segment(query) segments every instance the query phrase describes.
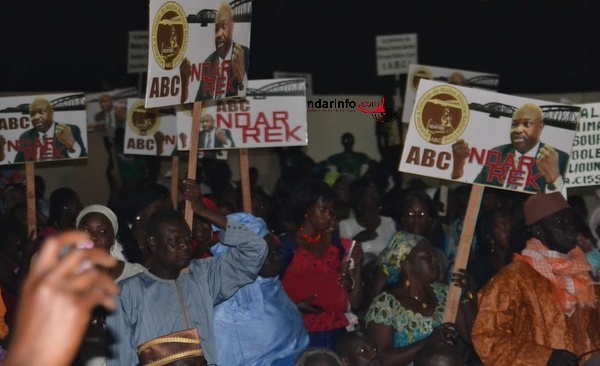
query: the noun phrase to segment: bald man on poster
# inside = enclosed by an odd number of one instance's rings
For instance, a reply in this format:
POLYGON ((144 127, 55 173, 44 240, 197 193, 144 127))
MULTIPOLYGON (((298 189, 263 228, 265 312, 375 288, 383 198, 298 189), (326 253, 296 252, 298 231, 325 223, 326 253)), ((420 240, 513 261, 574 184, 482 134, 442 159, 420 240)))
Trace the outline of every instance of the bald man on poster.
MULTIPOLYGON (((491 151, 497 152, 500 158, 495 165, 485 165, 473 182, 482 184, 531 192, 544 192, 548 193, 562 190, 564 183, 563 179, 567 166, 569 158, 568 154, 540 141, 540 137, 544 127, 543 113, 539 106, 532 103, 526 103, 513 113, 510 134, 511 143, 495 147, 491 151), (507 164, 511 161, 515 163, 507 164)), ((453 164, 452 179, 458 179, 463 176, 465 164, 471 153, 471 148, 463 139, 459 139, 452 146, 453 164)))
MULTIPOLYGON (((237 96, 247 85, 247 72, 249 65, 250 49, 232 40, 234 24, 232 10, 229 4, 224 2, 220 5, 215 18, 215 50, 203 63, 210 63, 212 71, 209 75, 202 75, 201 83, 196 96, 195 101, 222 99, 226 97, 237 96), (218 68, 218 73, 213 72, 218 68)), ((192 67, 189 60, 185 58, 180 66, 180 75, 182 82, 181 104, 186 103, 189 93, 189 85, 192 67)))
MULTIPOLYGON (((36 161, 87 157, 87 150, 84 144, 81 131, 78 126, 54 121, 54 110, 52 104, 45 98, 38 97, 30 104, 29 109, 30 119, 32 127, 20 135, 18 152, 13 163, 22 163, 28 161, 36 161)), ((6 139, 0 135, 0 161, 4 160, 6 156, 4 149, 6 145, 6 139)))

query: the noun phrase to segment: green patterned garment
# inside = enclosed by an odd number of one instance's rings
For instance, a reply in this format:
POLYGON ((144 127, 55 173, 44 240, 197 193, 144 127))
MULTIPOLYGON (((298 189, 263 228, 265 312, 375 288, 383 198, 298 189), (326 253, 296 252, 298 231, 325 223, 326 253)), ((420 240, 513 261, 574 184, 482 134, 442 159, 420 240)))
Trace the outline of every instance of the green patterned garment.
POLYGON ((438 305, 435 310, 433 316, 424 316, 402 306, 398 300, 392 295, 386 292, 379 294, 373 301, 366 315, 365 320, 367 325, 371 322, 391 326, 395 329, 394 336, 394 348, 401 348, 424 339, 430 335, 435 327, 440 326, 443 322, 443 316, 446 300, 448 288, 446 285, 436 283, 431 285, 438 301, 438 305))

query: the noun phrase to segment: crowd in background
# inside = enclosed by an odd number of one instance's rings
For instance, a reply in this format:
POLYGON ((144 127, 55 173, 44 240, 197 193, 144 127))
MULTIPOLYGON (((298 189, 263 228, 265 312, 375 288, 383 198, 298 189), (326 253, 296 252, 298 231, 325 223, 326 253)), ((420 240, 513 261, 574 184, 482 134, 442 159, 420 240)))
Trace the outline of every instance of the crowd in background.
MULTIPOLYGON (((231 171, 226 161, 204 160, 195 180, 181 182, 177 205, 172 204, 169 188, 154 181, 142 181, 110 202, 96 202, 84 208, 76 191, 65 187, 54 190, 46 200, 43 181, 36 176, 37 238, 27 231, 26 188, 21 184, 8 185, 2 193, 3 215, 0 224, 0 339, 10 356, 12 331, 17 325, 21 288, 45 240, 75 228, 86 232, 94 244, 117 260, 108 270, 111 279, 122 287, 115 313, 97 307, 90 318, 86 334, 72 364, 136 364, 149 355, 135 348, 154 338, 198 327, 201 352, 188 355, 200 364, 239 365, 482 365, 470 335, 477 312, 477 293, 521 251, 531 238, 523 207, 530 194, 485 188, 466 271, 452 273, 470 191, 468 184, 448 187, 447 201, 440 202, 442 186, 428 186, 418 178, 404 182, 388 161, 376 162, 353 150, 354 137, 348 133, 341 137, 345 151, 317 164, 298 148, 279 149, 281 177, 271 192, 258 184, 259 170, 250 168, 251 212, 243 214, 241 184, 231 180, 231 171), (442 323, 448 287, 452 282, 463 289, 456 324, 442 323), (188 227, 180 213, 186 201, 191 203, 195 213, 192 227, 188 227)), ((586 254, 594 276, 600 267, 597 243, 600 236, 600 205, 589 214, 581 197, 571 196, 568 201, 576 217, 577 244, 586 254)))

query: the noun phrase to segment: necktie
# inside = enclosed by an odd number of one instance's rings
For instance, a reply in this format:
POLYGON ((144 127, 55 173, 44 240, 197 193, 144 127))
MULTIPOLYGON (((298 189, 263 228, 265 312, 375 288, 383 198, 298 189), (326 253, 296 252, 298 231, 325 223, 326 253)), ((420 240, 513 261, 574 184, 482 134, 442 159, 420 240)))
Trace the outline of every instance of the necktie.
POLYGON ((212 148, 211 134, 209 132, 207 135, 206 148, 212 148))
POLYGON ((521 170, 517 170, 517 167, 519 167, 521 157, 516 157, 515 160, 515 168, 512 173, 513 175, 513 180, 517 177, 519 177, 517 181, 520 183, 518 184, 509 184, 508 181, 508 177, 510 174, 510 172, 507 176, 506 181, 507 179, 506 187, 514 190, 518 190, 522 188, 526 181, 527 173, 526 169, 525 168, 521 166, 521 170))
POLYGON ((53 155, 53 150, 52 143, 48 138, 47 134, 43 133, 45 134, 42 134, 42 146, 40 149, 40 160, 51 160, 53 155))

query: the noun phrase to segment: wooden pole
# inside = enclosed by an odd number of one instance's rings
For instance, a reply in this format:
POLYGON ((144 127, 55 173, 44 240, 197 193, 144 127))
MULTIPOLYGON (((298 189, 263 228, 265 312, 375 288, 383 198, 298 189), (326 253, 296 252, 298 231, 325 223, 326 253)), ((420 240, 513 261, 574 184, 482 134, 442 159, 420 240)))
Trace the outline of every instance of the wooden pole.
POLYGON ((448 201, 448 194, 449 188, 448 184, 444 182, 441 186, 440 189, 439 201, 443 206, 443 211, 439 212, 439 216, 445 216, 447 215, 448 201))
POLYGON ((249 177, 249 169, 248 148, 240 148, 240 173, 242 188, 242 193, 243 205, 244 211, 248 213, 252 213, 251 200, 251 191, 249 177))
POLYGON ((34 162, 25 162, 26 172, 26 184, 27 206, 27 211, 28 233, 29 234, 33 232, 33 236, 32 239, 35 239, 37 235, 37 221, 36 206, 35 183, 35 179, 34 162))
MULTIPOLYGON (((190 143, 188 167, 187 178, 192 179, 196 178, 197 163, 198 155, 198 146, 200 122, 200 119, 202 111, 202 102, 195 102, 193 106, 191 135, 190 138, 190 143)), ((193 222, 193 211, 190 202, 185 202, 185 219, 191 229, 193 222)))
MULTIPOLYGON (((479 211, 481 201, 484 189, 484 186, 478 185, 473 185, 471 191, 459 244, 453 269, 453 273, 460 269, 466 268, 467 263, 474 231, 479 211)), ((456 318, 460 301, 461 292, 461 288, 453 284, 450 284, 446 304, 444 315, 444 323, 454 323, 456 318)))
POLYGON ((173 204, 173 206, 176 210, 178 206, 178 200, 179 166, 179 156, 175 154, 172 158, 172 165, 171 172, 172 170, 171 183, 171 197, 173 204))

